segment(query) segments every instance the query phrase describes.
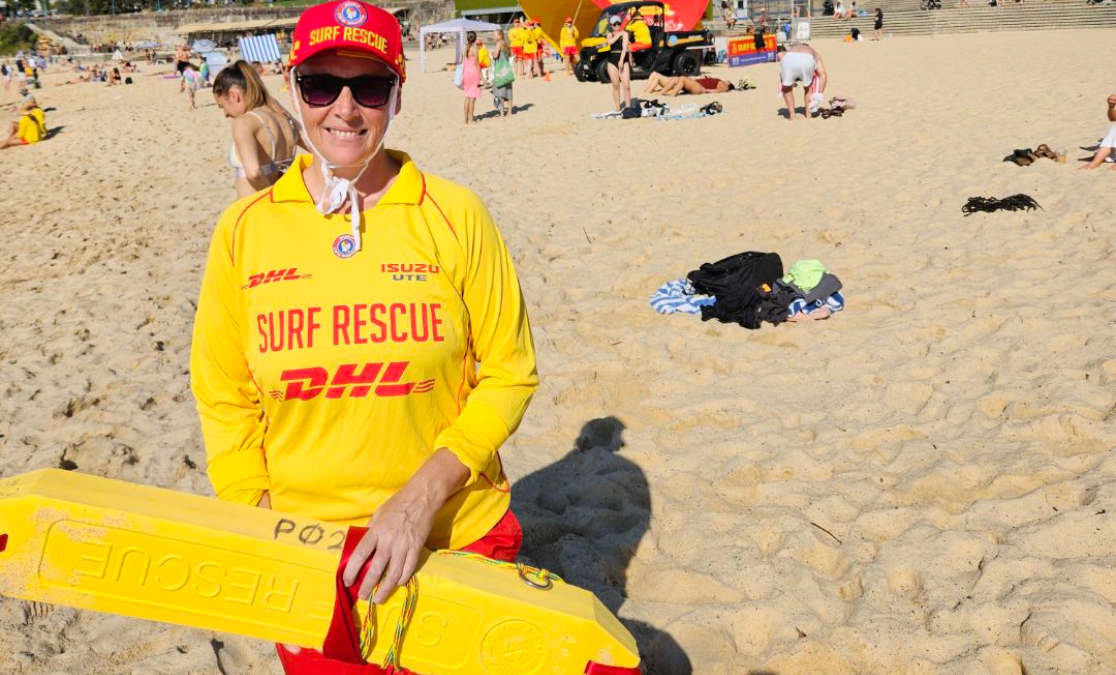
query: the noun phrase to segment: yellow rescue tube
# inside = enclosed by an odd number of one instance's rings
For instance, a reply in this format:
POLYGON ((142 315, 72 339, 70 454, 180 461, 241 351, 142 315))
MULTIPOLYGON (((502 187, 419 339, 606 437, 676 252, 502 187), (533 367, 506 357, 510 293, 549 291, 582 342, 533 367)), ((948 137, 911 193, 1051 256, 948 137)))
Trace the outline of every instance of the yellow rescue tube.
MULTIPOLYGON (((0 481, 0 591, 2 595, 196 627, 320 649, 329 630, 334 611, 336 575, 347 528, 205 497, 59 470, 40 470, 0 481)), ((416 672, 443 675, 523 675, 585 672, 588 665, 638 668, 638 650, 632 636, 592 593, 555 580, 549 587, 510 569, 468 558, 427 553, 419 566, 417 604, 398 653, 399 665, 416 672)), ((406 593, 400 588, 374 613, 376 642, 368 660, 379 664, 388 653, 406 593)), ((358 616, 366 616, 364 603, 357 603, 358 616)))

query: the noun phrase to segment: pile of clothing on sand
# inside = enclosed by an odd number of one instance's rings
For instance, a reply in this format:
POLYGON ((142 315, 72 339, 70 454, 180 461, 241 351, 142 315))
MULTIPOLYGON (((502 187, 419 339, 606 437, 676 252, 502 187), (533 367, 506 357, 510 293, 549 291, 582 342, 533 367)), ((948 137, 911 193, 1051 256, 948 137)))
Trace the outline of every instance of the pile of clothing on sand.
POLYGON ((737 254, 714 263, 705 263, 682 279, 666 283, 651 296, 650 305, 661 314, 700 314, 703 321, 715 319, 723 323, 734 323, 749 329, 758 329, 764 322, 775 324, 826 319, 845 308, 841 281, 817 259, 798 260, 785 274, 779 254, 749 251, 737 254))

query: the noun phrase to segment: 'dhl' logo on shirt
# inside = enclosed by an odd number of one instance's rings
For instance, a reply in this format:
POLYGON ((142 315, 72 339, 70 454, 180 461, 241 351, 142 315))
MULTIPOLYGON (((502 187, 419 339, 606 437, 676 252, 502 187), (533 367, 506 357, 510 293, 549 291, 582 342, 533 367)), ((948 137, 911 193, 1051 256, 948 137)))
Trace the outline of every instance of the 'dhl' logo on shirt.
POLYGON ((280 374, 280 380, 287 383, 285 391, 274 389, 268 393, 279 402, 294 400, 311 400, 322 394, 328 399, 336 399, 344 397, 363 398, 370 394, 379 397, 403 396, 431 392, 435 384, 434 378, 417 382, 401 382, 409 361, 384 363, 378 362, 366 363, 358 368, 358 364, 341 364, 332 377, 325 368, 319 367, 285 370, 280 374))
POLYGON ((298 274, 297 268, 285 268, 270 271, 263 273, 254 274, 249 276, 249 283, 241 286, 242 289, 250 289, 264 284, 301 279, 307 279, 312 278, 312 274, 298 274))

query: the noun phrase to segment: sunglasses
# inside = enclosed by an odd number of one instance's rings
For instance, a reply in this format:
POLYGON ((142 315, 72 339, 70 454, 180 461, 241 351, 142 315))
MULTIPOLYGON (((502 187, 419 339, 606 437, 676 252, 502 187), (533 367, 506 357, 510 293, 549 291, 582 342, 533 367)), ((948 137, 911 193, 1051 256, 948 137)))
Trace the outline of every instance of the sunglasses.
POLYGON ((324 107, 333 104, 339 97, 344 88, 348 87, 357 105, 368 108, 379 108, 388 103, 391 91, 396 82, 395 76, 371 75, 364 75, 353 78, 343 78, 328 74, 295 75, 302 100, 311 107, 324 107))

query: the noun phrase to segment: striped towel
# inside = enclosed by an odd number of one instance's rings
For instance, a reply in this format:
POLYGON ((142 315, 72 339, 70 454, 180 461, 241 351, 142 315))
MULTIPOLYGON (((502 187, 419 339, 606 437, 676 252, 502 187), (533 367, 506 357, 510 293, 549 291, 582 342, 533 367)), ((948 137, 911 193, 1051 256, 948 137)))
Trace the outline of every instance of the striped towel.
POLYGON ((664 314, 682 313, 693 314, 700 314, 702 306, 714 305, 715 297, 700 295, 696 295, 690 282, 686 279, 679 279, 667 283, 660 287, 650 298, 649 304, 657 313, 664 314))
POLYGON ((844 306, 844 299, 840 292, 836 292, 826 298, 809 303, 804 298, 798 298, 793 301, 788 309, 788 319, 793 317, 800 313, 809 315, 827 306, 831 314, 841 311, 844 306))

